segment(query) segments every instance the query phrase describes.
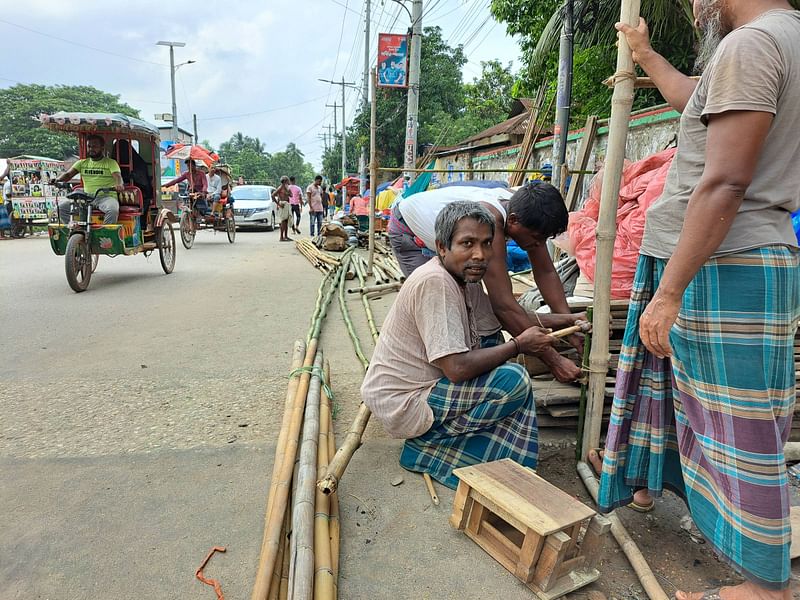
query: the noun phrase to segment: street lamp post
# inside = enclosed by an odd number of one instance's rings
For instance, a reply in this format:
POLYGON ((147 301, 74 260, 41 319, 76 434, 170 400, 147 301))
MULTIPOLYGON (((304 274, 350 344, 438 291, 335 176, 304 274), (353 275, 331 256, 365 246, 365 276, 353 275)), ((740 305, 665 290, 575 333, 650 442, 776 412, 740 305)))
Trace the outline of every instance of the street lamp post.
POLYGON ((184 47, 186 44, 182 42, 168 41, 158 41, 156 45, 168 46, 170 49, 170 64, 171 86, 172 112, 172 133, 173 143, 178 142, 178 123, 175 84, 175 73, 179 67, 187 64, 191 64, 196 61, 190 60, 176 66, 174 62, 174 47, 184 47))

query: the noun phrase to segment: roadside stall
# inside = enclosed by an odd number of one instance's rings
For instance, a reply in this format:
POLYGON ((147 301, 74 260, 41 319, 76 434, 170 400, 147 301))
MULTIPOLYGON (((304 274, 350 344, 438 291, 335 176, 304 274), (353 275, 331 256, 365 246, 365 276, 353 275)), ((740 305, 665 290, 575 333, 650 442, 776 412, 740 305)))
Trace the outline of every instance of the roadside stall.
POLYGON ((38 224, 46 225, 51 214, 56 210, 58 199, 66 194, 51 183, 66 170, 66 162, 44 157, 24 155, 8 159, 11 184, 11 206, 12 236, 20 237, 33 232, 33 226, 38 224))

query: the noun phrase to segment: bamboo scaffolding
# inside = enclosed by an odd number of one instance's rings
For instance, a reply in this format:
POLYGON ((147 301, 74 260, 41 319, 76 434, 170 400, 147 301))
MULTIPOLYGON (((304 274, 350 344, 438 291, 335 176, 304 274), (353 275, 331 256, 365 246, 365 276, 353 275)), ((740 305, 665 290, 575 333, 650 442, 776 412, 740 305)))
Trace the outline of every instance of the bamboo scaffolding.
MULTIPOLYGON (((611 523, 611 532, 628 559, 650 600, 669 600, 667 596, 640 550, 628 533, 616 513, 612 513, 605 515, 611 523)), ((583 482, 593 499, 597 502, 598 490, 598 484, 589 466, 584 462, 578 462, 577 469, 583 482)))
POLYGON ((315 483, 317 472, 317 467, 320 421, 321 374, 323 365, 323 354, 320 349, 315 358, 314 368, 307 396, 297 479, 295 484, 296 494, 293 511, 292 528, 292 553, 289 578, 289 597, 293 600, 312 600, 314 593, 314 569, 315 565, 314 546, 315 483))
MULTIPOLYGON (((333 600, 335 596, 335 590, 331 560, 330 528, 329 524, 330 514, 330 498, 315 488, 314 541, 314 556, 315 560, 314 575, 314 600, 333 600)), ((321 393, 321 398, 319 420, 319 440, 317 456, 317 472, 320 477, 327 468, 329 457, 329 440, 331 421, 331 400, 323 386, 321 393)), ((325 380, 330 386, 330 366, 326 360, 325 365, 325 380)))
MULTIPOLYGON (((597 244, 594 301, 594 332, 589 364, 589 380, 586 419, 582 448, 584 461, 589 450, 599 445, 605 395, 605 382, 609 361, 609 321, 611 298, 611 272, 616 231, 616 216, 629 122, 634 95, 635 69, 630 48, 624 35, 620 33, 618 39, 616 82, 612 98, 612 107, 597 229, 597 244)), ((640 17, 641 0, 622 0, 620 21, 636 27, 640 17)))

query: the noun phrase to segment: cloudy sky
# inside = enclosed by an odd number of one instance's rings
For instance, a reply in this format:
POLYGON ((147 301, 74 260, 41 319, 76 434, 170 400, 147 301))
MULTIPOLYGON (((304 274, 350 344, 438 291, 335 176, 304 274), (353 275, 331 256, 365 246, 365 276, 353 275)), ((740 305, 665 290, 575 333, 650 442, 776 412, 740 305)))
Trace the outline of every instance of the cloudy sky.
MULTIPOLYGON (((281 151, 290 142, 296 143, 311 163, 318 167, 324 143, 319 137, 327 125, 333 125, 333 109, 325 106, 341 99, 340 87, 318 82, 320 78, 362 82, 364 55, 364 0, 229 0, 222 2, 135 0, 116 2, 93 0, 6 0, 0 18, 0 38, 6 59, 0 63, 0 88, 20 83, 91 85, 116 95, 139 110, 146 121, 171 110, 168 49, 154 44, 160 40, 184 41, 187 47, 176 49, 176 62, 196 61, 177 70, 176 86, 179 124, 190 131, 192 114, 197 113, 199 137, 217 146, 238 131, 263 140, 269 152, 281 151)), ((480 61, 495 58, 519 68, 519 46, 490 15, 487 0, 424 0, 423 25, 439 25, 450 45, 463 44, 470 61, 463 73, 467 81, 480 74, 480 61)), ((373 0, 371 56, 376 54, 377 32, 404 32, 410 17, 394 0, 373 0)), ((348 90, 345 104, 349 123, 360 98, 360 91, 348 90)))

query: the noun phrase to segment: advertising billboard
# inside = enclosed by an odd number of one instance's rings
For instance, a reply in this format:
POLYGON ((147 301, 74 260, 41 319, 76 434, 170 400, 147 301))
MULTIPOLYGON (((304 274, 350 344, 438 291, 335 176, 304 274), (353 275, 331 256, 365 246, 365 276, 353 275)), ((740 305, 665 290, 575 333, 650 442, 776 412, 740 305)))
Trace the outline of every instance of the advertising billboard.
POLYGON ((378 43, 378 87, 387 87, 404 88, 408 87, 408 37, 404 34, 398 34, 380 33, 378 43))

